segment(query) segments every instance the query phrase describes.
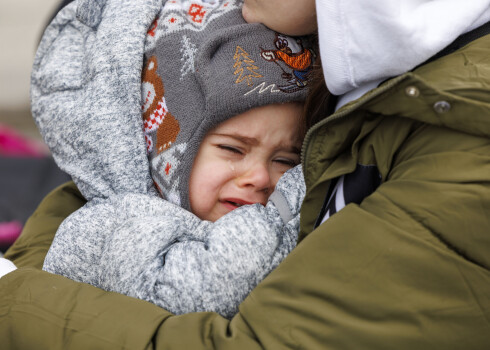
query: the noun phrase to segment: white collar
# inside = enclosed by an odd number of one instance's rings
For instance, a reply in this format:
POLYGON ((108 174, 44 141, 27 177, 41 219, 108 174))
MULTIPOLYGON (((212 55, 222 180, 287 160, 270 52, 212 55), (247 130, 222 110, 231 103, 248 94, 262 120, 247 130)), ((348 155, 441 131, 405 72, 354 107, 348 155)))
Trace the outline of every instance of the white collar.
POLYGON ((359 98, 369 91, 377 87, 383 80, 381 79, 376 81, 367 83, 342 95, 338 98, 335 110, 337 110, 346 104, 359 98))

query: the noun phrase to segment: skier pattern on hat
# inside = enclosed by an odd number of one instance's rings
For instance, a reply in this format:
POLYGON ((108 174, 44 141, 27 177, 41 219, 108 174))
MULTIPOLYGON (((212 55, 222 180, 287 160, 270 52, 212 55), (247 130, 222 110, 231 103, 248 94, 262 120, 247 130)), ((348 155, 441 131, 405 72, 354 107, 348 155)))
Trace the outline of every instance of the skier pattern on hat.
POLYGON ((264 77, 260 73, 260 69, 257 64, 251 57, 250 53, 246 51, 241 47, 237 46, 233 57, 234 61, 234 73, 237 77, 235 84, 246 82, 248 86, 252 87, 244 96, 254 93, 262 94, 267 92, 272 93, 282 92, 287 93, 293 93, 303 89, 307 86, 310 73, 314 63, 315 55, 311 49, 305 49, 300 39, 295 38, 276 33, 274 41, 275 49, 268 49, 260 48, 260 57, 266 61, 277 64, 283 72, 281 76, 285 81, 285 85, 270 84, 264 81, 256 85, 255 80, 264 77))
POLYGON ((300 39, 297 39, 276 33, 275 43, 276 49, 268 50, 262 49, 261 55, 264 60, 278 64, 283 71, 282 77, 288 82, 285 85, 277 86, 278 89, 284 92, 291 93, 305 88, 308 82, 308 77, 313 65, 315 56, 312 50, 304 48, 300 39), (290 73, 285 70, 285 68, 291 71, 290 73))

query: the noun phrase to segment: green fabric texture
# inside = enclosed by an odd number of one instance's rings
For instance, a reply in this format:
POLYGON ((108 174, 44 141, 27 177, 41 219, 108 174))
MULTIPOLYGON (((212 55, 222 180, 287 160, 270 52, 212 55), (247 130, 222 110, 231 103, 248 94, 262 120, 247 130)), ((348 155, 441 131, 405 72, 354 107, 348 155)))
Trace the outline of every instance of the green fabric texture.
POLYGON ((73 182, 68 182, 54 190, 44 198, 38 208, 26 223, 21 236, 17 239, 15 243, 5 254, 5 258, 14 261, 17 267, 34 267, 38 269, 42 268, 44 259, 53 240, 54 234, 61 223, 67 216, 81 207, 86 201, 80 193, 73 182))
MULTIPOLYGON (((477 40, 458 51, 409 73, 391 80, 359 99, 347 105, 312 128, 307 136, 303 156, 307 192, 302 211, 302 238, 297 247, 242 303, 239 313, 230 322, 210 312, 174 316, 149 303, 100 290, 31 268, 24 267, 0 279, 0 338, 5 349, 358 349, 490 349, 490 216, 490 39, 490 35, 477 40), (352 172, 357 164, 376 165, 382 175, 382 184, 359 205, 350 204, 314 230, 315 224, 331 178, 352 172), (441 114, 433 106, 440 101, 447 101, 452 108, 441 114), (419 94, 407 94, 411 87, 416 87, 419 94)), ((6 255, 18 265, 40 267, 41 251, 30 250, 31 246, 47 248, 48 234, 53 235, 62 217, 83 203, 70 185, 54 191, 40 206, 19 240, 6 255)))

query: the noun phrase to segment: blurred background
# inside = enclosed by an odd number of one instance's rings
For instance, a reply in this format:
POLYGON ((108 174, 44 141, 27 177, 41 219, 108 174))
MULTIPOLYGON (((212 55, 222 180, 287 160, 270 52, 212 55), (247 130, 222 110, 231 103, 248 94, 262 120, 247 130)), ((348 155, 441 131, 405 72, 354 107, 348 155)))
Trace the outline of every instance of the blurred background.
POLYGON ((20 132, 30 137, 40 138, 30 116, 29 107, 29 85, 31 68, 37 45, 45 26, 60 3, 60 0, 0 0, 0 7, 0 123, 18 128, 20 132))
POLYGON ((37 46, 45 27, 61 4, 62 0, 0 0, 0 256, 19 235, 24 224, 45 195, 70 178, 58 169, 41 139, 30 113, 29 89, 30 81, 30 72, 37 46))

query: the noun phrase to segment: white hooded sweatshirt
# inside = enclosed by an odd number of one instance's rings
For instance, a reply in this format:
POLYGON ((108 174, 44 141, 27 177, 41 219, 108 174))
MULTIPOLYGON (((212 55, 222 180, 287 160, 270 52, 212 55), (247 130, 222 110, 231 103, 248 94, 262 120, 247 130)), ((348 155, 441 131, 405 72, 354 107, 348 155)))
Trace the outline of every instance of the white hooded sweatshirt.
POLYGON ((324 73, 327 86, 332 93, 340 96, 337 108, 361 96, 384 80, 404 73, 419 65, 450 44, 459 36, 484 24, 490 20, 490 0, 365 0, 316 0, 320 48, 324 73))

